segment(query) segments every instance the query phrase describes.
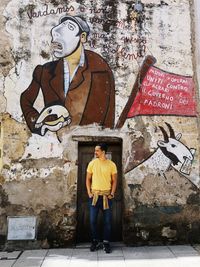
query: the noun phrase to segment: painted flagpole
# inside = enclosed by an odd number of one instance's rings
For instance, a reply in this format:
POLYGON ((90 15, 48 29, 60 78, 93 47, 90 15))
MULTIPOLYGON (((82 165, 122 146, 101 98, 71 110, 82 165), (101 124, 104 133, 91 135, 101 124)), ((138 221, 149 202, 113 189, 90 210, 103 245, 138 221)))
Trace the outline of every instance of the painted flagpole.
POLYGON ((148 55, 144 60, 140 70, 138 74, 135 82, 133 86, 131 94, 121 114, 115 127, 116 129, 121 128, 124 124, 124 123, 127 118, 128 113, 137 94, 144 78, 146 75, 150 67, 156 63, 156 59, 152 56, 148 55))

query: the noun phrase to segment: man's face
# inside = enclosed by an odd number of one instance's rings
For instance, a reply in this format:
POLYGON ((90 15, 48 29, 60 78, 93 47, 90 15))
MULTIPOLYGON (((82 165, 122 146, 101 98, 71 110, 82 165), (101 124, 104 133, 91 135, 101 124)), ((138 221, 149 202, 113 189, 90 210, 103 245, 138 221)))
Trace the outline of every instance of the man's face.
POLYGON ((95 157, 98 158, 102 156, 102 154, 103 156, 105 152, 101 150, 100 146, 96 146, 95 149, 95 157))
POLYGON ((80 41, 80 36, 78 35, 77 37, 77 35, 79 31, 79 27, 74 21, 70 20, 66 20, 53 28, 51 32, 52 36, 52 40, 54 53, 55 57, 60 58, 66 57, 67 56, 73 53, 77 48, 80 41))

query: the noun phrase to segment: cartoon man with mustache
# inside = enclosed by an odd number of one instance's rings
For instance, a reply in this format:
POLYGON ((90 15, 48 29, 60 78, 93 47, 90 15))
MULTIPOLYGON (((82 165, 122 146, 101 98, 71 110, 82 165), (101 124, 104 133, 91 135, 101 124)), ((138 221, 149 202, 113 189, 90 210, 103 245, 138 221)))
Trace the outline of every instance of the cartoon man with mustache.
POLYGON ((87 40, 90 30, 87 22, 80 17, 67 15, 60 19, 60 23, 51 30, 52 40, 54 55, 58 60, 47 63, 43 65, 39 65, 34 69, 32 81, 28 88, 21 94, 21 107, 27 124, 31 131, 38 134, 43 135, 49 130, 55 132, 67 125, 86 125, 94 123, 111 128, 114 126, 115 109, 115 103, 114 80, 112 72, 106 61, 101 56, 94 52, 84 49, 84 44, 87 40), (41 89, 44 100, 44 109, 39 113, 33 105, 41 89))

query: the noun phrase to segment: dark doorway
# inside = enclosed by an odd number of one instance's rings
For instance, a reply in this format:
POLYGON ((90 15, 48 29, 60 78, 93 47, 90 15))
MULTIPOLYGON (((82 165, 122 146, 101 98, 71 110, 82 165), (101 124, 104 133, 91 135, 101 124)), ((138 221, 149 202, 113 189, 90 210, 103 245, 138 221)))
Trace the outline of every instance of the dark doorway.
MULTIPOLYGON (((94 149, 97 142, 90 143, 79 143, 78 152, 78 169, 77 202, 77 242, 89 242, 90 240, 89 212, 88 201, 88 197, 85 183, 86 179, 86 171, 88 163, 94 158, 94 149)), ((122 199, 123 194, 122 189, 122 144, 114 142, 106 142, 108 145, 108 152, 107 154, 110 159, 116 163, 118 171, 118 181, 117 190, 113 201, 112 214, 112 236, 111 241, 122 241, 122 205, 123 197, 122 199)), ((102 215, 100 211, 98 218, 99 229, 102 233, 102 215)))

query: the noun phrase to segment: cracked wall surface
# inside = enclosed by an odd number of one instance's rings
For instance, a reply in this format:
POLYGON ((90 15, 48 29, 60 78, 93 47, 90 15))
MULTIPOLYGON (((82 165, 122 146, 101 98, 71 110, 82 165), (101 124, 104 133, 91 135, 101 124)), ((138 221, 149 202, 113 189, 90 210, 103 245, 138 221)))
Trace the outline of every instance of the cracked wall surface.
MULTIPOLYGON (((25 106, 29 105, 41 115, 45 108, 49 109, 45 102, 48 95, 41 89, 45 82, 34 73, 35 66, 42 66, 44 75, 46 63, 57 60, 53 54, 51 30, 58 24, 61 17, 66 14, 73 16, 80 15, 86 20, 90 28, 90 33, 83 47, 101 56, 111 69, 115 86, 114 93, 115 105, 114 114, 116 124, 128 100, 144 59, 148 54, 156 58, 156 66, 169 73, 186 76, 195 77, 196 70, 193 63, 194 51, 194 30, 192 26, 193 2, 188 0, 149 0, 143 1, 143 12, 135 12, 134 7, 135 1, 111 1, 105 0, 90 1, 16 0, 1 0, 0 10, 3 15, 0 19, 1 32, 0 49, 0 110, 1 116, 0 149, 1 153, 0 170, 0 245, 4 246, 6 242, 7 224, 7 216, 36 216, 38 221, 37 247, 54 247, 70 245, 76 241, 78 163, 78 137, 82 136, 81 143, 95 137, 122 138, 122 158, 123 212, 123 242, 131 244, 151 244, 199 242, 200 219, 199 221, 200 188, 199 165, 199 126, 197 116, 155 115, 136 116, 125 120, 123 127, 116 129, 94 121, 94 123, 84 124, 79 123, 56 128, 38 134, 29 128, 20 103, 20 96, 34 83, 42 85, 35 100, 28 99, 25 106), (159 152, 160 144, 166 146, 165 133, 171 138, 170 133, 174 132, 173 142, 176 141, 180 148, 175 151, 179 161, 174 164, 170 153, 159 152), (157 151, 161 154, 155 160, 149 160, 157 151), (187 156, 192 158, 186 162, 187 156)), ((95 108, 101 100, 100 95, 93 106, 95 108)), ((97 84, 101 84, 102 79, 98 78, 97 84)), ((77 103, 74 109, 81 110, 77 103)), ((195 92, 199 91, 195 83, 195 92)), ((78 93, 73 99, 79 99, 78 93)), ((198 106, 197 93, 195 99, 198 106)), ((88 116, 93 113, 91 108, 88 116)))

